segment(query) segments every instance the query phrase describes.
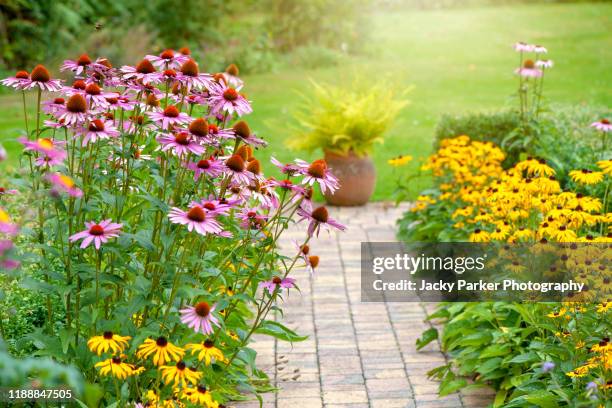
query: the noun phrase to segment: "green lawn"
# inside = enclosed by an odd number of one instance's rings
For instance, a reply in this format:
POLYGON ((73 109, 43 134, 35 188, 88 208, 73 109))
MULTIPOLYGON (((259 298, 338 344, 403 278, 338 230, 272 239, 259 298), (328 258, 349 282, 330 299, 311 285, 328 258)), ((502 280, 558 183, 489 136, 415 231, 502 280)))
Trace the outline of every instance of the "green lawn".
MULTIPOLYGON (((512 104, 516 83, 513 73, 518 58, 510 46, 517 40, 545 45, 555 63, 546 80, 546 93, 548 100, 554 103, 612 105, 612 20, 612 4, 592 4, 532 5, 459 10, 382 12, 372 15, 373 35, 369 52, 363 56, 353 57, 341 66, 314 70, 295 69, 247 77, 245 90, 253 101, 254 111, 249 120, 253 129, 271 143, 264 153, 286 161, 296 156, 308 159, 318 156, 287 150, 284 141, 293 136, 287 125, 290 113, 297 103, 296 91, 307 91, 310 79, 329 81, 343 81, 353 73, 361 72, 388 79, 390 87, 404 88, 413 85, 414 89, 410 95, 411 105, 405 108, 383 145, 379 146, 374 155, 380 177, 374 199, 389 199, 395 185, 393 170, 386 163, 387 159, 401 153, 421 157, 430 153, 433 130, 440 115, 444 113, 459 113, 476 110, 495 110, 512 104)), ((0 140, 14 139, 21 125, 19 97, 0 97, 0 140)), ((17 145, 10 142, 4 144, 13 152, 17 145)))

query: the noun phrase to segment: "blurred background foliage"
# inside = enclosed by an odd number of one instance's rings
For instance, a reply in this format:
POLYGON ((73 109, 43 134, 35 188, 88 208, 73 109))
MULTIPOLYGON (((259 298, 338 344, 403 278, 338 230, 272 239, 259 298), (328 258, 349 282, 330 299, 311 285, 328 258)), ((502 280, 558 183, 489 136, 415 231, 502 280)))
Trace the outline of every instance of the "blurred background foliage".
POLYGON ((341 53, 357 52, 367 34, 367 12, 373 0, 184 0, 180 2, 169 0, 124 0, 120 2, 111 0, 0 0, 0 67, 5 71, 29 68, 37 61, 55 62, 67 58, 74 58, 85 48, 91 55, 104 55, 117 65, 136 62, 127 60, 129 55, 141 55, 150 50, 160 51, 166 48, 190 47, 206 62, 208 70, 220 70, 231 62, 239 64, 243 72, 268 72, 280 63, 335 64, 341 53), (281 55, 294 54, 282 61, 281 55))
MULTIPOLYGON (((183 0, 179 2, 168 0, 1 0, 0 5, 0 70, 5 72, 32 67, 36 61, 58 62, 66 58, 74 58, 85 48, 91 55, 104 55, 117 65, 136 62, 129 60, 129 55, 141 55, 147 51, 187 46, 193 49, 198 58, 203 58, 209 71, 220 70, 230 63, 236 63, 244 73, 269 72, 280 66, 292 66, 297 64, 307 67, 333 66, 340 63, 344 55, 364 52, 371 29, 369 18, 373 9, 433 9, 535 2, 524 0, 260 0, 183 0)), ((539 0, 543 3, 560 2, 564 0, 539 0)))

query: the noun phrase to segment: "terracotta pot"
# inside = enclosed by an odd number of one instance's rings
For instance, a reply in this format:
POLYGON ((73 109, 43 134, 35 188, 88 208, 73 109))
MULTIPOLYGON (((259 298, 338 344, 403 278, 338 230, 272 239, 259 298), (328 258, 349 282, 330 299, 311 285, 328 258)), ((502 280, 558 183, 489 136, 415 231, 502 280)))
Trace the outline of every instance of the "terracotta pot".
POLYGON ((327 203, 338 206, 354 206, 366 204, 374 191, 376 181, 376 173, 374 165, 372 161, 368 156, 364 157, 358 157, 352 152, 345 156, 329 152, 325 152, 325 159, 332 173, 339 179, 340 187, 333 195, 326 193, 325 196, 327 203))

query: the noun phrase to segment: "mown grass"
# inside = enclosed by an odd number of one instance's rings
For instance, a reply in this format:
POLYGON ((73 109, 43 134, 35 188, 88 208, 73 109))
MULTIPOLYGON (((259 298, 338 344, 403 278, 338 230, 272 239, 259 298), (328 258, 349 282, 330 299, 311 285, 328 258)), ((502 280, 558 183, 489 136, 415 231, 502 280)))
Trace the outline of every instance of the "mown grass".
MULTIPOLYGON (((409 154, 419 158, 430 154, 433 132, 438 118, 445 113, 457 114, 477 110, 495 110, 512 105, 517 82, 513 74, 518 58, 510 46, 517 40, 545 45, 556 65, 546 77, 546 96, 552 103, 612 105, 612 71, 610 67, 612 60, 612 4, 583 4, 529 5, 454 10, 378 12, 372 15, 373 38, 364 55, 347 58, 341 65, 318 69, 302 69, 298 66, 277 72, 246 77, 246 92, 253 101, 254 112, 248 119, 253 129, 270 142, 270 146, 261 154, 265 162, 271 154, 284 161, 297 156, 310 160, 322 154, 290 151, 285 144, 286 139, 296 137, 290 125, 290 115, 299 102, 297 92, 308 92, 309 80, 343 82, 357 74, 388 81, 389 86, 399 89, 415 87, 409 95, 411 103, 401 114, 384 143, 373 154, 379 175, 374 200, 390 199, 395 186, 396 173, 386 163, 387 159, 400 154, 409 154)), ((14 157, 20 147, 14 141, 22 127, 21 98, 14 96, 2 96, 0 100, 0 138, 14 157)), ((400 171, 409 171, 416 168, 416 162, 400 171)))

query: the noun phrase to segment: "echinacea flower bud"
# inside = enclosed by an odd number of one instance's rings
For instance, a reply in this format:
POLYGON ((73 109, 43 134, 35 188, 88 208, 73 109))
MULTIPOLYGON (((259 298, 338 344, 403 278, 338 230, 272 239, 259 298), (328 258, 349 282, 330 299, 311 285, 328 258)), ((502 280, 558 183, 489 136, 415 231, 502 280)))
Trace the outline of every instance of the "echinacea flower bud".
POLYGON ((69 112, 78 113, 85 113, 87 110, 87 103, 84 97, 80 94, 75 94, 70 97, 66 103, 66 108, 69 112))
POLYGON ((319 257, 314 255, 308 257, 308 261, 310 265, 313 269, 318 267, 317 266, 319 265, 319 261, 320 261, 319 257))
POLYGON ((240 172, 244 171, 245 167, 245 162, 241 156, 236 154, 235 154, 231 156, 231 157, 227 159, 225 163, 227 167, 236 172, 240 172))
POLYGON ((226 68, 225 72, 233 76, 237 76, 239 75, 239 71, 238 67, 234 64, 232 63, 226 68))
POLYGON ((152 94, 148 94, 146 100, 146 105, 154 107, 159 107, 160 103, 156 96, 155 95, 151 93, 152 94))
POLYGON ((184 55, 191 55, 191 52, 189 48, 187 47, 183 47, 179 49, 179 53, 183 54, 184 55))
POLYGON ((189 59, 181 66, 180 70, 184 75, 194 77, 198 76, 199 72, 199 71, 198 67, 196 63, 193 59, 189 59))
POLYGON ((308 255, 309 251, 310 251, 310 247, 306 244, 305 244, 300 247, 301 251, 304 255, 308 255))
POLYGON ((39 64, 33 69, 31 73, 30 78, 32 81, 43 82, 48 82, 51 78, 49 71, 42 65, 39 64))
POLYGON ((77 60, 77 65, 82 66, 86 66, 91 64, 92 62, 90 58, 87 54, 82 54, 77 60))
POLYGON ((246 145, 241 145, 237 150, 235 154, 239 155, 245 161, 247 161, 252 158, 252 149, 250 146, 246 145))
POLYGON ((141 74, 150 74, 156 72, 156 70, 152 63, 147 59, 143 59, 136 67, 136 71, 141 74))
POLYGON ((202 137, 206 136, 209 132, 209 127, 208 123, 205 119, 201 118, 197 118, 190 123, 189 127, 189 131, 196 136, 202 137))
POLYGON ((245 121, 238 121, 238 122, 234 124, 233 129, 235 134, 240 137, 244 139, 246 139, 250 136, 251 132, 249 127, 245 121))
POLYGON ((247 170, 252 173, 257 175, 261 173, 261 166, 260 162, 256 159, 254 159, 250 161, 247 166, 247 170))

